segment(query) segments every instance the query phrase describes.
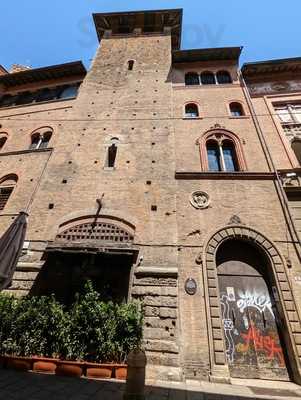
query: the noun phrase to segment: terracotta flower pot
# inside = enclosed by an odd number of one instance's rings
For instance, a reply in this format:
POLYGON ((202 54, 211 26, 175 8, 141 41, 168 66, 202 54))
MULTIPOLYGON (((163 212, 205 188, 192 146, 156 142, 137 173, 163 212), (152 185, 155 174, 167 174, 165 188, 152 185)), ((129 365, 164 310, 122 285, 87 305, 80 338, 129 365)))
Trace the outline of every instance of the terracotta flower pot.
POLYGON ((110 379, 112 376, 113 369, 113 365, 107 364, 106 364, 87 363, 86 366, 86 376, 90 378, 103 379, 110 379))
POLYGON ((58 360, 57 365, 55 372, 56 375, 61 376, 77 377, 81 377, 83 373, 83 368, 84 366, 82 362, 73 362, 63 361, 59 361, 58 360))
POLYGON ((22 371, 28 371, 32 369, 32 360, 29 358, 21 357, 7 356, 6 359, 7 359, 6 364, 7 368, 22 371))
POLYGON ((127 376, 127 366, 125 365, 116 365, 115 368, 115 378, 121 380, 126 380, 127 376))
POLYGON ((54 374, 56 370, 57 366, 57 360, 48 358, 40 357, 34 357, 33 360, 33 371, 36 372, 43 373, 54 374))

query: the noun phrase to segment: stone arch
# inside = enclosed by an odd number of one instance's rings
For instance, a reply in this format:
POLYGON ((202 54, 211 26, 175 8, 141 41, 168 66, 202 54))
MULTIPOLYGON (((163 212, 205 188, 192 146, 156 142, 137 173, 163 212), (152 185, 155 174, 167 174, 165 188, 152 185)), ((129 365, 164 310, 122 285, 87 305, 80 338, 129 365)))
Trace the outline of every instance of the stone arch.
POLYGON ((60 224, 56 236, 55 241, 68 243, 77 242, 95 242, 100 243, 100 242, 108 244, 111 243, 128 245, 133 243, 135 232, 135 226, 123 219, 115 216, 100 214, 99 216, 91 215, 86 215, 68 220, 60 224))
POLYGON ((224 336, 222 326, 221 311, 216 260, 216 253, 221 244, 230 239, 235 239, 244 240, 258 247, 265 255, 269 263, 268 267, 273 275, 274 281, 277 289, 279 300, 277 307, 283 321, 286 334, 285 343, 288 349, 290 369, 295 382, 301 383, 301 372, 300 368, 301 356, 301 328, 300 321, 293 293, 290 284, 284 260, 275 245, 266 237, 255 229, 240 225, 230 225, 220 229, 212 235, 204 248, 203 259, 203 267, 208 329, 212 379, 219 378, 229 378, 229 370, 226 362, 224 336))

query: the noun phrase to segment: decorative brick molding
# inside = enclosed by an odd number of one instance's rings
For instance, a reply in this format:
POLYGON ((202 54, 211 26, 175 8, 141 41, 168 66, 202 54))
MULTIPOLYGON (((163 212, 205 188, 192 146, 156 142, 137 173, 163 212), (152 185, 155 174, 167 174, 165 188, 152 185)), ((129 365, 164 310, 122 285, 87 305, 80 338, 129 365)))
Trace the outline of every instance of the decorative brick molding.
POLYGON ((216 254, 219 247, 223 242, 229 239, 238 239, 247 241, 256 245, 264 252, 269 263, 267 266, 274 278, 275 284, 277 288, 280 300, 277 304, 279 314, 283 319, 285 336, 285 343, 288 349, 290 365, 295 382, 301 382, 301 331, 300 318, 298 314, 294 297, 283 258, 273 243, 262 234, 255 230, 241 225, 232 225, 221 229, 215 233, 207 243, 204 249, 203 259, 206 303, 208 319, 208 329, 211 364, 211 374, 214 375, 218 370, 221 374, 226 374, 225 378, 229 377, 229 373, 226 362, 224 339, 221 316, 221 311, 216 261, 216 254))
POLYGON ((217 124, 211 128, 195 142, 199 145, 200 154, 202 171, 209 171, 209 167, 207 154, 207 150, 206 146, 208 141, 213 141, 220 144, 226 141, 230 142, 234 145, 236 159, 239 171, 247 171, 246 160, 243 153, 241 141, 237 135, 218 124, 217 124))

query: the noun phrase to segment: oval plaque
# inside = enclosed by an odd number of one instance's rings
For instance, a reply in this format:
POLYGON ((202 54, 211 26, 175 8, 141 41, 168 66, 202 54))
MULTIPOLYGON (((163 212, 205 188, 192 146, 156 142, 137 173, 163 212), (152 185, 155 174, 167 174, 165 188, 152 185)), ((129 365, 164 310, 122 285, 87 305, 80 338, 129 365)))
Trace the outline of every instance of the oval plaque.
POLYGON ((197 284, 195 280, 191 278, 190 278, 186 280, 185 285, 185 290, 187 294, 191 295, 195 295, 197 290, 197 284))

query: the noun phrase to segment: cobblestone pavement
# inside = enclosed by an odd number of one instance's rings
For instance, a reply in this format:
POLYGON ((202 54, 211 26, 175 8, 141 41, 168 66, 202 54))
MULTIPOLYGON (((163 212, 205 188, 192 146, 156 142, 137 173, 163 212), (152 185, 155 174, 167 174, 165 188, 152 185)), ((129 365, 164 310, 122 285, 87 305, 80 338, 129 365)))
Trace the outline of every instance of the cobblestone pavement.
MULTIPOLYGON (((29 373, 17 372, 9 370, 0 370, 0 400, 70 400, 122 400, 125 384, 117 381, 100 381, 81 379, 59 377, 48 375, 29 373)), ((290 400, 301 399, 301 389, 297 386, 293 384, 287 384, 283 385, 279 384, 271 383, 271 387, 265 384, 260 387, 242 386, 221 384, 199 383, 173 384, 172 383, 154 386, 148 385, 146 391, 146 400, 238 400, 249 399, 290 400)))

